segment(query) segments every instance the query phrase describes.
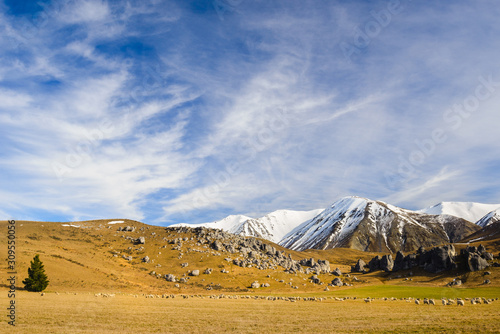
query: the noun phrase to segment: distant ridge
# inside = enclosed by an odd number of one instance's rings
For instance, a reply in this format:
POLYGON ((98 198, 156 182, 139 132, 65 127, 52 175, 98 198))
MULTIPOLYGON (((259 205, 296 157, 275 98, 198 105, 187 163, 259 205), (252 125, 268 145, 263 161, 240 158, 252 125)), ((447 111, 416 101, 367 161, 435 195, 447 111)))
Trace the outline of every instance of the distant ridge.
POLYGON ((291 230, 303 223, 310 220, 323 211, 323 209, 315 209, 317 210, 306 211, 278 210, 256 219, 241 215, 231 215, 221 220, 208 223, 196 224, 177 224, 171 226, 183 226, 196 227, 200 226, 221 229, 234 234, 245 236, 259 237, 277 243, 291 230))
POLYGON ((421 246, 428 247, 446 243, 457 242, 500 219, 500 204, 488 204, 469 202, 443 202, 419 211, 406 210, 383 202, 355 196, 341 198, 329 208, 308 211, 278 210, 259 218, 253 218, 243 215, 232 215, 217 221, 201 224, 178 224, 172 226, 187 226, 194 227, 201 226, 220 229, 239 235, 263 238, 294 250, 317 249, 326 249, 339 247, 381 252, 412 251, 421 246))
POLYGON ((452 215, 469 221, 475 223, 482 218, 487 214, 495 210, 500 208, 500 204, 488 204, 469 202, 442 202, 436 205, 417 211, 417 212, 430 214, 435 215, 442 215, 440 214, 452 215))
POLYGON ((496 209, 498 210, 492 211, 490 212, 480 219, 476 224, 484 228, 485 227, 489 226, 498 222, 500 222, 500 209, 496 209))

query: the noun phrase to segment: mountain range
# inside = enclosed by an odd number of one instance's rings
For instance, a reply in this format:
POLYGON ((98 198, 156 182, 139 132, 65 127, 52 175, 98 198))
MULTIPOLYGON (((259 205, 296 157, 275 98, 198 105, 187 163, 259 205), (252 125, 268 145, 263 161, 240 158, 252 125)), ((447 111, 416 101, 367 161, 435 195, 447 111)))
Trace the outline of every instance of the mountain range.
MULTIPOLYGON (((339 247, 378 252, 414 251, 420 247, 428 247, 446 243, 455 243, 500 220, 500 204, 487 204, 468 202, 443 202, 425 209, 414 211, 401 208, 387 203, 354 196, 342 198, 332 204, 329 208, 306 211, 279 210, 259 218, 253 218, 242 215, 232 215, 221 220, 202 224, 178 224, 177 226, 203 227, 218 228, 238 235, 258 237, 272 241, 290 249, 301 251, 307 249, 329 249, 339 247)), ((494 231, 499 228, 489 228, 494 231)))
POLYGON ((198 224, 177 224, 171 226, 183 226, 196 227, 201 226, 205 227, 221 229, 228 232, 244 236, 249 236, 261 238, 277 243, 292 230, 305 222, 310 220, 322 212, 324 209, 315 209, 317 210, 305 211, 283 210, 278 210, 259 218, 252 218, 242 215, 231 215, 221 220, 208 223, 198 224))

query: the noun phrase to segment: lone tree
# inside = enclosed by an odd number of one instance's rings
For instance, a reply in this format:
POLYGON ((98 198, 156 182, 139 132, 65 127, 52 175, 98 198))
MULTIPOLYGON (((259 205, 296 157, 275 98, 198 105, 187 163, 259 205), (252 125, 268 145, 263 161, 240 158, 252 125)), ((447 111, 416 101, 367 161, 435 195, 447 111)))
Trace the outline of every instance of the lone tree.
POLYGON ((23 282, 26 290, 34 292, 40 292, 44 290, 48 285, 49 281, 47 276, 45 273, 44 266, 40 260, 38 253, 31 262, 31 266, 28 270, 28 276, 23 282))

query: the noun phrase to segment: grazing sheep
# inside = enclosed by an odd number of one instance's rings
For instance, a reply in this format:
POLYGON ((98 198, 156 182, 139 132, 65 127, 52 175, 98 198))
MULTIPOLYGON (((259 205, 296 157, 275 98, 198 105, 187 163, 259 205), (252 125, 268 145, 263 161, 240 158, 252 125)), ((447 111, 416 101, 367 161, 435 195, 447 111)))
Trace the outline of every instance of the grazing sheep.
POLYGON ((447 303, 445 299, 442 299, 442 303, 443 305, 447 305, 447 303))
POLYGON ((430 299, 429 302, 430 305, 435 305, 435 301, 432 299, 430 299))
POLYGON ((418 299, 416 299, 415 302, 416 305, 419 305, 420 303, 418 299))
POLYGON ((464 306, 465 304, 463 300, 457 300, 457 306, 464 306))

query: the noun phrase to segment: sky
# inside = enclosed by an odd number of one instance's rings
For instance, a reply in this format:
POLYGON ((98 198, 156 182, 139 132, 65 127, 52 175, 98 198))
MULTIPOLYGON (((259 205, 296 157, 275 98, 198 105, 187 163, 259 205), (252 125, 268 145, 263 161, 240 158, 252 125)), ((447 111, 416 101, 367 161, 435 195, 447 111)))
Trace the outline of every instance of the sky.
POLYGON ((500 203, 500 12, 498 1, 440 1, 210 0, 206 1, 126 0, 0 1, 0 219, 51 221, 73 221, 106 218, 129 218, 156 225, 210 222, 235 213, 258 217, 279 209, 308 210, 326 207, 343 196, 355 195, 383 201, 409 209, 420 209, 445 201, 500 203))

